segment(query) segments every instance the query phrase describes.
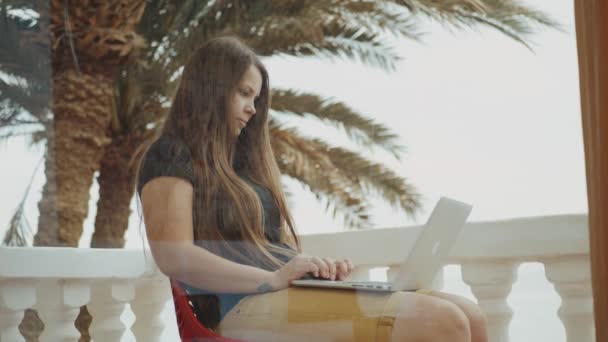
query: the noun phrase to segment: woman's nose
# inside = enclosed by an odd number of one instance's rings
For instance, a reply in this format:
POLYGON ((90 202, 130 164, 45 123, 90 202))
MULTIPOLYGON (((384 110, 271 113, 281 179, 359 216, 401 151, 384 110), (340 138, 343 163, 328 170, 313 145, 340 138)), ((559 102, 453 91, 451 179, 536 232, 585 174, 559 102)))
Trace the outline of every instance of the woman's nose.
POLYGON ((256 114, 256 110, 254 105, 252 104, 248 104, 246 107, 246 111, 251 115, 255 115, 256 114))

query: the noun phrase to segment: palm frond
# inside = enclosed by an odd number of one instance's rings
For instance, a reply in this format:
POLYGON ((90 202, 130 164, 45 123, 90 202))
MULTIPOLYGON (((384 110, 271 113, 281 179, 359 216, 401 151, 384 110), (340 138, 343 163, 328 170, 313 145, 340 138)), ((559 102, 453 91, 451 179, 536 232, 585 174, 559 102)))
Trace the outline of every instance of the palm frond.
POLYGON ((556 21, 539 11, 517 5, 512 5, 506 8, 497 8, 485 15, 477 13, 469 13, 463 12, 461 21, 463 26, 471 26, 474 24, 481 24, 492 28, 525 46, 532 51, 532 47, 528 37, 536 33, 535 27, 546 26, 563 31, 563 27, 556 21))
POLYGON ((344 29, 343 33, 335 37, 329 37, 322 43, 317 45, 303 44, 300 48, 300 53, 303 55, 310 53, 317 56, 326 56, 331 60, 335 55, 344 59, 355 60, 367 65, 379 67, 387 71, 394 71, 396 67, 396 63, 403 58, 396 53, 394 49, 377 39, 367 39, 367 34, 360 32, 349 32, 344 29))
POLYGON ((348 177, 355 182, 360 184, 365 194, 376 194, 389 203, 393 208, 397 208, 403 210, 410 215, 414 215, 420 207, 420 196, 416 191, 413 185, 409 184, 404 178, 399 176, 392 171, 381 164, 372 162, 364 158, 359 154, 340 147, 331 147, 326 143, 319 140, 315 140, 315 144, 320 148, 326 150, 327 154, 334 165, 338 168, 348 177))
POLYGON ((154 129, 159 129, 164 121, 168 112, 169 108, 164 105, 164 99, 160 97, 152 97, 149 98, 130 114, 133 114, 129 117, 131 129, 135 132, 142 132, 154 129))
POLYGON ((282 173, 297 180, 309 189, 319 200, 326 199, 326 209, 330 211, 333 206, 333 216, 342 215, 347 228, 365 228, 370 226, 370 218, 367 212, 368 204, 363 195, 360 185, 351 180, 338 170, 324 152, 313 147, 312 141, 299 135, 295 129, 282 128, 271 122, 272 146, 282 173))
POLYGON ((514 0, 447 0, 443 1, 427 0, 390 0, 395 4, 406 8, 414 17, 420 14, 443 24, 447 27, 462 29, 482 25, 492 28, 531 49, 529 38, 538 31, 534 28, 546 27, 561 30, 563 29, 560 23, 544 13, 527 6, 523 6, 520 1, 514 0))
POLYGON ((400 13, 394 13, 380 6, 375 6, 377 12, 364 13, 365 7, 351 5, 346 9, 331 2, 306 2, 306 6, 298 6, 293 4, 289 7, 273 4, 273 8, 255 5, 247 12, 240 11, 244 17, 239 18, 239 12, 232 3, 217 2, 205 9, 205 13, 199 16, 182 31, 175 31, 181 34, 162 41, 163 51, 170 52, 171 58, 161 57, 165 66, 172 64, 172 70, 185 62, 187 56, 181 53, 190 51, 189 47, 218 34, 236 34, 241 37, 261 55, 268 55, 282 53, 297 56, 319 56, 329 58, 354 58, 366 64, 390 70, 394 70, 394 64, 399 58, 392 48, 381 41, 380 34, 385 31, 414 39, 418 37, 414 21, 400 13))
MULTIPOLYGON (((47 121, 46 110, 50 107, 50 85, 47 89, 47 83, 38 79, 32 79, 26 80, 26 85, 16 84, 9 84, 0 79, 0 105, 1 115, 4 116, 7 111, 24 111, 41 123, 47 121)), ((2 125, 2 121, 0 121, 0 126, 2 125)))
MULTIPOLYGON (((301 147, 309 150, 313 150, 317 153, 321 153, 329 160, 324 160, 327 164, 326 168, 339 170, 341 177, 347 177, 352 184, 343 183, 343 185, 349 187, 348 191, 356 190, 354 191, 363 196, 378 195, 393 207, 404 211, 409 215, 414 215, 420 206, 420 196, 417 192, 414 186, 391 170, 379 163, 372 162, 357 153, 341 147, 334 147, 321 139, 301 138, 298 139, 305 139, 307 144, 301 147), (357 187, 351 188, 354 183, 357 187)), ((298 135, 296 130, 284 129, 284 134, 298 135)), ((294 144, 295 148, 300 148, 300 144, 294 144)), ((300 160, 291 160, 297 164, 300 160)), ((318 176, 325 174, 322 172, 318 172, 318 176)))
MULTIPOLYGON (((36 142, 36 138, 45 133, 45 126, 41 118, 33 115, 26 110, 18 103, 15 100, 19 101, 19 97, 12 98, 10 97, 5 97, 6 93, 4 92, 0 92, 0 142, 5 142, 14 137, 23 136, 30 138, 30 145, 34 145, 36 142)), ((4 89, 2 87, 3 82, 0 80, 0 89, 4 89)), ((15 90, 16 88, 14 87, 8 89, 15 90)))
POLYGON ((3 245, 7 246, 26 247, 33 236, 33 233, 30 225, 25 216, 25 204, 35 176, 39 167, 44 159, 42 157, 35 167, 24 194, 15 211, 9 223, 8 228, 3 239, 3 245))
POLYGON ((160 11, 154 11, 154 7, 148 7, 140 26, 143 34, 150 39, 152 48, 148 60, 157 62, 165 67, 169 67, 171 72, 186 62, 192 50, 191 46, 197 46, 211 37, 218 34, 227 28, 232 26, 239 21, 238 17, 242 14, 239 8, 239 1, 182 1, 165 7, 160 11), (159 13, 164 20, 158 21, 159 13))
POLYGON ((389 33, 395 36, 411 39, 417 41, 421 39, 422 34, 419 20, 415 17, 394 9, 394 8, 383 3, 375 1, 366 2, 362 1, 360 2, 348 2, 345 6, 333 9, 337 15, 345 22, 353 26, 363 27, 366 31, 379 36, 389 33))
MULTIPOLYGON (((6 126, 11 125, 17 120, 19 120, 20 115, 24 109, 22 107, 12 101, 8 98, 1 97, 0 100, 0 128, 6 126)), ((0 95, 5 94, 0 91, 0 95)), ((0 88, 1 86, 1 80, 0 82, 0 88)))
POLYGON ((2 10, 0 6, 0 42, 0 66, 5 73, 19 76, 28 79, 34 78, 41 80, 46 79, 50 84, 50 60, 49 39, 38 25, 32 25, 32 21, 12 14, 6 10, 2 10))
POLYGON ((14 213, 9 224, 8 229, 5 234, 3 241, 3 246, 23 247, 27 247, 29 242, 32 238, 33 235, 31 227, 28 222, 24 215, 23 210, 23 203, 20 203, 14 213))
POLYGON ((0 50, 0 80, 0 127, 17 126, 21 123, 26 124, 31 121, 42 123, 48 120, 47 111, 50 106, 51 90, 51 76, 49 41, 37 20, 30 18, 23 14, 28 10, 33 11, 33 5, 16 1, 11 1, 0 4, 0 50))
POLYGON ((399 136, 391 131, 385 126, 377 123, 372 119, 366 118, 345 104, 331 99, 323 98, 319 95, 286 89, 273 89, 271 106, 274 111, 286 112, 301 116, 309 115, 340 128, 344 129, 350 138, 363 147, 379 146, 392 154, 398 161, 406 148, 399 143, 399 136))
POLYGON ((118 89, 116 99, 117 110, 112 125, 112 132, 122 134, 138 134, 138 132, 144 131, 151 125, 156 125, 167 114, 171 97, 179 80, 170 80, 170 75, 168 70, 159 63, 152 63, 147 65, 132 65, 125 69, 122 76, 118 81, 118 89))
POLYGON ((350 23, 346 23, 342 19, 325 14, 325 16, 316 15, 311 17, 292 17, 270 16, 262 19, 251 26, 243 28, 238 32, 257 53, 264 56, 283 54, 295 56, 312 56, 331 59, 339 58, 356 60, 367 65, 378 67, 388 71, 394 70, 396 63, 401 58, 391 46, 387 45, 377 33, 367 31, 363 28, 350 23))

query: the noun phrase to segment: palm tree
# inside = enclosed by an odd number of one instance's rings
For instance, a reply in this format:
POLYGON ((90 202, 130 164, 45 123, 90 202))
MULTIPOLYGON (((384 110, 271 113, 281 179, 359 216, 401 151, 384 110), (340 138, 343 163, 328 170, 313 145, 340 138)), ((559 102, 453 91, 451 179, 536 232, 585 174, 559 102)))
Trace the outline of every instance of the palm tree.
POLYGON ((18 10, 18 6, 9 6, 0 0, 0 53, 0 72, 10 77, 0 77, 0 139, 4 140, 15 136, 24 135, 33 138, 33 143, 45 138, 43 134, 50 122, 48 112, 51 101, 51 70, 48 39, 45 35, 48 29, 45 21, 40 22, 31 15, 10 15, 18 10))
MULTIPOLYGON (((543 14, 509 2, 477 1, 439 2, 432 1, 322 1, 292 2, 270 1, 244 2, 240 1, 202 2, 185 1, 175 2, 154 1, 149 3, 138 30, 149 42, 148 48, 143 54, 142 63, 129 65, 122 77, 112 129, 112 141, 102 157, 99 179, 100 191, 92 247, 123 247, 133 193, 133 170, 129 165, 129 160, 138 145, 153 137, 161 124, 167 109, 167 100, 171 98, 178 81, 179 70, 196 44, 218 34, 232 33, 241 37, 262 56, 282 54, 298 56, 346 57, 390 71, 400 58, 381 39, 385 33, 419 40, 417 13, 459 28, 480 24, 491 26, 527 46, 525 38, 532 33, 532 23, 554 27, 555 23, 543 14)), ((374 163, 354 152, 332 147, 321 140, 302 136, 294 129, 284 129, 271 119, 273 147, 283 174, 294 178, 309 188, 317 197, 343 216, 347 226, 360 228, 370 225, 368 193, 378 193, 390 204, 411 214, 418 208, 418 197, 413 186, 384 166, 374 163)), ((366 147, 381 147, 399 159, 403 148, 390 130, 337 101, 331 101, 319 95, 298 92, 288 89, 273 89, 272 117, 286 114, 311 115, 329 124, 345 129, 351 139, 366 147)))
POLYGON ((9 99, 0 121, 4 126, 21 124, 24 116, 33 117, 32 123, 43 124, 46 143, 45 173, 47 179, 39 206, 40 211, 39 228, 34 240, 35 245, 77 246, 82 230, 82 223, 87 213, 89 192, 94 172, 99 169, 99 162, 105 146, 110 142, 107 132, 114 103, 115 76, 125 63, 129 63, 132 52, 143 45, 143 40, 133 31, 144 10, 145 0, 120 0, 103 2, 83 1, 65 8, 66 1, 55 0, 49 3, 41 1, 32 8, 39 14, 35 31, 23 25, 26 20, 11 14, 28 8, 20 1, 2 2, 4 26, 11 35, 3 36, 2 45, 12 47, 2 58, 2 68, 15 78, 20 76, 28 82, 26 87, 11 87, 2 81, 1 87, 3 98, 9 99), (38 95, 39 101, 31 101, 30 94, 38 95), (21 52, 15 55, 9 54, 14 50, 21 52), (31 51, 37 52, 31 56, 26 55, 31 51), (51 40, 44 39, 50 34, 51 40))
MULTIPOLYGON (((50 211, 46 209, 51 189, 46 187, 40 206, 42 211, 57 213, 58 218, 49 220, 42 217, 36 242, 54 237, 57 244, 78 241, 82 231, 81 223, 86 213, 86 189, 93 179, 89 176, 76 177, 82 171, 89 175, 99 169, 100 195, 92 247, 121 247, 129 216, 133 177, 128 161, 137 146, 154 136, 166 112, 166 105, 176 86, 180 67, 188 58, 194 44, 217 34, 234 33, 242 37, 263 56, 282 54, 300 56, 347 57, 391 71, 399 57, 381 39, 384 33, 420 40, 418 27, 420 15, 460 28, 479 24, 491 26, 527 46, 526 38, 533 32, 533 25, 556 27, 554 22, 541 13, 508 1, 496 2, 487 0, 441 1, 311 1, 293 4, 279 1, 242 2, 238 1, 149 1, 137 29, 149 43, 142 51, 140 59, 127 61, 122 53, 138 45, 136 36, 126 32, 119 38, 129 42, 118 55, 127 67, 114 67, 121 70, 115 98, 103 100, 107 113, 102 121, 89 120, 97 125, 98 135, 77 138, 93 147, 86 162, 81 161, 81 168, 72 168, 62 177, 80 180, 81 184, 70 189, 82 194, 71 193, 61 207, 50 211), (101 127, 109 127, 109 135, 101 134, 101 127)), ((295 130, 285 130, 272 121, 274 148, 283 172, 308 186, 320 199, 324 199, 345 217, 346 224, 351 227, 363 227, 369 223, 367 195, 370 191, 378 193, 392 205, 412 214, 418 206, 417 196, 412 186, 384 167, 355 154, 357 163, 344 168, 346 154, 338 153, 323 142, 302 136, 295 130), (320 174, 332 176, 325 179, 320 174)), ((383 148, 398 158, 403 148, 389 130, 336 101, 332 102, 316 94, 305 94, 286 89, 274 89, 272 115, 279 116, 285 114, 312 115, 328 123, 344 128, 353 140, 363 145, 383 148)), ((53 58, 69 66, 65 74, 75 75, 73 70, 86 55, 75 51, 79 42, 99 56, 100 52, 85 45, 95 38, 93 32, 74 40, 72 30, 59 30, 56 34, 61 45, 54 48, 53 58), (60 59, 54 51, 63 51, 60 59)), ((55 128, 63 125, 42 115, 31 115, 45 128, 35 136, 47 138, 49 156, 55 149, 55 128)), ((81 20, 86 23, 81 10, 74 10, 76 17, 54 15, 55 22, 81 20)), ((47 158, 48 179, 53 179, 52 165, 57 158, 47 158)), ((23 123, 11 116, 11 120, 0 121, 4 127, 23 123)), ((15 98, 1 82, 3 96, 15 102, 15 98)), ((96 83, 89 93, 100 91, 96 83)), ((78 139, 67 136, 65 141, 78 139)), ((116 5, 106 5, 104 11, 116 5)), ((92 103, 85 108, 97 108, 92 103)), ((75 112, 84 107, 73 107, 75 112)), ((61 8, 58 0, 54 6, 61 8)), ((54 93, 64 94, 60 89, 54 93)))
POLYGON ((1 4, 5 28, 12 34, 8 37, 3 35, 2 44, 20 51, 22 58, 27 50, 39 52, 24 63, 9 63, 11 56, 3 56, 2 65, 12 76, 26 75, 25 80, 33 81, 25 87, 7 87, 5 81, 1 86, 3 97, 13 95, 7 103, 8 110, 3 111, 2 120, 8 124, 20 123, 21 109, 25 109, 44 126, 46 143, 45 168, 46 181, 39 207, 40 213, 37 233, 34 239, 34 245, 55 246, 77 246, 82 232, 82 223, 87 215, 89 192, 94 172, 99 168, 99 162, 105 146, 110 142, 107 132, 113 106, 116 74, 125 63, 129 63, 132 53, 143 45, 143 41, 133 30, 142 16, 145 4, 144 0, 81 1, 70 6, 65 1, 53 0, 49 2, 39 1, 33 5, 20 1, 5 2, 1 4), (39 15, 35 31, 23 25, 22 17, 13 14, 31 8, 39 15), (52 81, 51 98, 43 91, 39 94, 42 98, 38 106, 31 106, 31 101, 23 99, 23 93, 28 93, 38 86, 47 91, 52 81), (40 69, 51 72, 33 75, 39 69, 21 70, 37 64, 30 59, 41 58, 40 69), (7 38, 23 38, 10 42, 7 38), (20 49, 20 45, 26 45, 30 48, 20 49))

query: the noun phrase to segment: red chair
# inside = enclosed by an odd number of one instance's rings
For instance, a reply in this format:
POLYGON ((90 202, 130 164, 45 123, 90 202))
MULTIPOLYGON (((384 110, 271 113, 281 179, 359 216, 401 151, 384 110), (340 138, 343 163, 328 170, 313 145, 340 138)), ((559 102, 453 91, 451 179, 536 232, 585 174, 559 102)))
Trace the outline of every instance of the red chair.
POLYGON ((206 328, 195 316, 185 291, 176 280, 170 279, 171 289, 178 327, 179 334, 182 342, 197 342, 201 341, 226 342, 241 342, 243 341, 223 337, 206 328))

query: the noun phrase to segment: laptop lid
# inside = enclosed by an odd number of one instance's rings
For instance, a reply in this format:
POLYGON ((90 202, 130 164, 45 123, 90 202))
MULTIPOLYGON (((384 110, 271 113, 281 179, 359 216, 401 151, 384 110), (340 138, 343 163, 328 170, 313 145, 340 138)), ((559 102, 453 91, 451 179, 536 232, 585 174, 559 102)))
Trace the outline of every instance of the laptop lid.
POLYGON ((472 209, 471 205, 445 197, 441 197, 421 231, 417 240, 412 249, 402 264, 398 273, 392 282, 393 290, 400 291, 421 289, 430 287, 437 273, 443 266, 472 209))

